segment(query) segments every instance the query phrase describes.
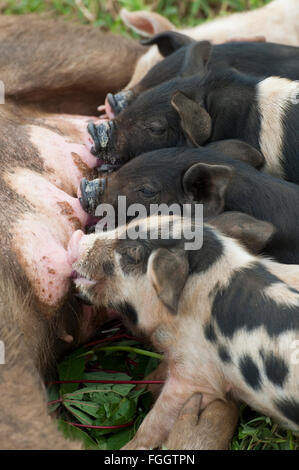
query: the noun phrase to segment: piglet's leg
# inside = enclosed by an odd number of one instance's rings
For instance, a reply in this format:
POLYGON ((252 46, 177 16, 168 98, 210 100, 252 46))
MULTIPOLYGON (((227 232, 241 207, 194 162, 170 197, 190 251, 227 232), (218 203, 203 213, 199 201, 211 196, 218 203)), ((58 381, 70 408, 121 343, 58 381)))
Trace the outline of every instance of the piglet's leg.
POLYGON ((165 384, 163 389, 153 408, 147 415, 137 432, 135 436, 122 450, 152 449, 155 448, 162 444, 166 439, 179 414, 181 409, 186 401, 192 394, 193 390, 190 390, 190 387, 175 379, 170 377, 165 384))
POLYGON ((164 447, 170 450, 227 450, 234 433, 238 419, 238 406, 232 401, 228 401, 216 400, 210 403, 199 416, 199 411, 202 405, 202 398, 201 394, 194 394, 183 407, 178 418, 173 426, 164 447))
MULTIPOLYGON (((145 380, 148 381, 165 381, 167 376, 168 368, 166 361, 164 359, 158 366, 155 370, 148 375, 146 376, 145 380)), ((155 401, 158 397, 163 387, 163 383, 161 384, 150 384, 146 386, 146 389, 152 393, 154 399, 155 401)), ((144 388, 144 384, 136 385, 136 389, 144 388)))

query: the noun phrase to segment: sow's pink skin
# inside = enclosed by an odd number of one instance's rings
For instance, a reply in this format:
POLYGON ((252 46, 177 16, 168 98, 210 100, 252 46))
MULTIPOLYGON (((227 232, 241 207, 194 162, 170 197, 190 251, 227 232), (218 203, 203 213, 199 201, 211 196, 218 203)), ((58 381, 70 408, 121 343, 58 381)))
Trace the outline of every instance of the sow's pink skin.
POLYGON ((92 177, 93 169, 98 165, 98 161, 89 151, 91 144, 86 129, 89 120, 94 118, 66 115, 44 115, 43 119, 39 118, 32 124, 24 126, 29 139, 36 149, 43 164, 44 172, 21 166, 7 169, 4 175, 5 180, 13 192, 17 193, 28 205, 28 211, 24 211, 23 215, 16 220, 11 231, 11 245, 31 284, 35 294, 42 303, 49 307, 56 307, 62 302, 70 287, 73 261, 67 253, 67 247, 72 234, 79 229, 83 230, 89 222, 89 215, 83 211, 77 197, 77 189, 82 177, 92 177))

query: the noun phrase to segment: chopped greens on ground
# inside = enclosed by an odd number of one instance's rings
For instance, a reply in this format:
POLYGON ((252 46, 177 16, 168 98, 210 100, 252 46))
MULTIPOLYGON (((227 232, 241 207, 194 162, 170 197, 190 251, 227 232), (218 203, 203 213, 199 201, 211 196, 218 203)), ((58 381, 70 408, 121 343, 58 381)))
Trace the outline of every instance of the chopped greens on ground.
MULTIPOLYGON (((103 450, 117 450, 124 446, 135 434, 144 417, 151 407, 153 402, 151 392, 146 390, 146 385, 131 383, 113 383, 113 381, 129 382, 134 381, 141 381, 157 367, 162 356, 150 350, 137 340, 130 337, 121 327, 117 327, 102 335, 97 344, 88 345, 77 350, 65 358, 58 366, 57 382, 78 381, 74 383, 52 383, 48 388, 49 412, 57 418, 59 428, 67 438, 81 440, 85 448, 103 450), (109 383, 91 383, 94 381, 100 381, 109 383)), ((240 419, 239 424, 231 444, 231 450, 299 450, 299 438, 294 436, 290 431, 282 430, 267 417, 261 416, 243 404, 240 409, 240 419)))
POLYGON ((80 348, 64 359, 58 366, 58 382, 79 381, 75 383, 53 383, 48 387, 49 411, 57 417, 59 429, 69 438, 82 440, 85 447, 91 449, 114 450, 119 449, 132 438, 152 404, 152 395, 142 384, 137 387, 135 383, 113 383, 113 381, 131 382, 141 380, 156 368, 162 356, 154 352, 145 350, 143 345, 137 340, 121 340, 117 340, 89 348, 80 348), (91 383, 94 381, 103 381, 109 383, 91 383))

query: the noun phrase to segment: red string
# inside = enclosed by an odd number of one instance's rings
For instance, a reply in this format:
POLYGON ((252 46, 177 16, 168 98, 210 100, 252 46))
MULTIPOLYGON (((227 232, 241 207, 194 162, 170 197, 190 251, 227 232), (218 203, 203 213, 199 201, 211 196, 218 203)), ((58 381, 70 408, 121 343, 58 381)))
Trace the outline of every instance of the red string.
POLYGON ((107 369, 103 369, 99 367, 97 368, 88 368, 84 370, 87 372, 103 372, 107 373, 116 374, 122 373, 122 372, 114 370, 107 369))
POLYGON ((129 358, 128 359, 127 357, 126 362, 131 365, 136 367, 138 365, 137 362, 129 358))
POLYGON ((134 425, 134 421, 131 421, 131 422, 124 424, 120 425, 106 426, 88 425, 81 424, 72 422, 66 422, 69 424, 78 427, 84 428, 99 429, 117 429, 127 427, 132 425, 133 423, 134 425))
MULTIPOLYGON (((65 384, 78 383, 121 384, 147 385, 148 384, 164 384, 164 381, 138 380, 71 380, 52 381, 46 385, 65 384)), ((113 336, 94 341, 83 346, 86 348, 91 347, 100 344, 115 341, 121 339, 127 339, 131 340, 140 341, 136 337, 129 335, 122 328, 123 326, 118 320, 116 324, 112 321, 108 323, 120 327, 120 331, 119 331, 113 336)), ((132 425, 134 421, 125 424, 119 425, 107 426, 87 425, 71 422, 66 422, 73 426, 82 428, 99 429, 118 429, 127 427, 132 425)), ((50 406, 59 403, 63 403, 63 399, 61 396, 59 399, 50 401, 48 402, 48 406, 50 406)), ((129 362, 133 365, 138 365, 134 360, 128 359, 129 362)), ((102 372, 119 373, 119 371, 106 370, 102 372)))
POLYGON ((47 384, 47 385, 62 384, 83 383, 92 383, 97 384, 95 383, 104 384, 164 384, 164 381, 144 380, 87 380, 81 379, 79 380, 72 380, 54 381, 47 384))
POLYGON ((127 334, 123 334, 119 335, 113 336, 106 338, 105 338, 91 342, 85 345, 84 344, 84 348, 92 347, 92 346, 103 343, 108 342, 114 341, 120 339, 128 339, 136 341, 138 341, 138 338, 131 336, 127 334))
POLYGON ((62 403, 63 399, 62 401, 62 398, 58 398, 60 399, 50 401, 46 404, 49 406, 53 405, 57 403, 62 403))

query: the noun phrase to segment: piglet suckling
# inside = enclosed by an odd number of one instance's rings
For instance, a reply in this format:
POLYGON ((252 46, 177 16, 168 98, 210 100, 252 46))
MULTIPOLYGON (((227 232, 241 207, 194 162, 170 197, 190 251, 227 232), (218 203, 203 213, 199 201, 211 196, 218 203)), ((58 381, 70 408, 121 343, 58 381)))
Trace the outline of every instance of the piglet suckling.
MULTIPOLYGON (((95 215, 95 208, 110 204, 114 208, 118 221, 124 215, 120 213, 119 196, 125 197, 127 209, 134 204, 141 204, 146 210, 147 215, 152 215, 155 206, 177 204, 181 206, 185 204, 203 204, 203 214, 205 218, 228 212, 235 211, 252 216, 275 227, 272 235, 262 249, 255 251, 264 253, 282 263, 299 264, 299 230, 297 221, 299 216, 299 190, 298 185, 280 179, 259 170, 266 163, 263 155, 257 150, 244 142, 236 140, 223 140, 198 149, 182 148, 163 149, 143 154, 124 165, 115 172, 105 178, 92 181, 83 180, 81 184, 85 196, 81 201, 85 210, 95 215)), ((246 247, 250 245, 250 235, 247 231, 246 247)), ((256 240, 257 234, 252 230, 253 239, 257 248, 256 240)), ((230 216, 227 220, 228 226, 234 222, 230 216)), ((263 231, 260 224, 259 230, 263 231)))
POLYGON ((299 376, 298 352, 295 348, 299 338, 299 292, 281 280, 269 269, 268 260, 252 255, 237 241, 226 236, 210 225, 203 225, 203 247, 192 250, 185 250, 186 239, 184 234, 191 219, 165 216, 161 218, 154 216, 148 219, 136 220, 115 230, 87 235, 77 234, 71 250, 77 260, 73 266, 78 274, 76 283, 95 305, 102 305, 117 310, 133 330, 137 330, 149 337, 157 350, 164 352, 168 365, 168 377, 158 399, 140 427, 134 439, 127 445, 125 449, 155 448, 165 441, 186 400, 195 393, 202 393, 201 410, 216 399, 226 400, 227 395, 247 403, 261 412, 272 417, 288 428, 299 431, 299 402, 298 398, 299 376), (133 239, 125 235, 131 230, 141 233, 141 237, 133 239), (165 238, 166 227, 170 236, 165 238))

